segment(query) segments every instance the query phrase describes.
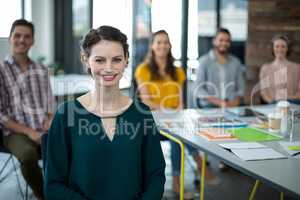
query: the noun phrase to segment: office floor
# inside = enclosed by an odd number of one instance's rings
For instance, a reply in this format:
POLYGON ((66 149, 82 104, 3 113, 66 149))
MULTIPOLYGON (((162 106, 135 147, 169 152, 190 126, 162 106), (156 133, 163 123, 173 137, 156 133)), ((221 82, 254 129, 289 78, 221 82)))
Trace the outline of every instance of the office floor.
MULTIPOLYGON (((237 199, 238 200, 248 199, 251 190, 255 180, 232 169, 227 172, 223 173, 218 170, 218 161, 211 157, 209 157, 210 165, 217 176, 221 179, 221 183, 217 186, 206 186, 205 191, 205 200, 220 200, 224 199, 233 200, 237 199)), ((22 200, 22 195, 18 186, 18 183, 15 172, 14 172, 12 163, 11 161, 0 178, 0 200, 22 200), (6 179, 2 180, 3 176, 6 179)), ((166 182, 165 189, 164 200, 172 200, 179 199, 173 193, 171 189, 172 187, 172 182, 171 169, 169 157, 170 152, 169 149, 169 142, 162 142, 162 145, 167 164, 166 173, 167 180, 166 182)), ((193 183, 194 181, 195 175, 194 171, 195 165, 192 158, 189 158, 186 162, 186 168, 185 166, 186 175, 185 179, 186 191, 193 195, 195 197, 192 199, 199 199, 198 188, 195 188, 193 183)), ((276 190, 266 185, 263 184, 259 186, 255 199, 261 200, 266 199, 279 199, 279 192, 276 190)), ((22 189, 22 193, 25 194, 25 183, 18 169, 19 181, 22 189)), ((6 154, 0 153, 0 168, 2 167, 5 161, 9 156, 6 154)), ((29 200, 34 200, 32 193, 29 188, 29 200)), ((295 198, 285 196, 285 200, 291 200, 295 198)), ((18 163, 16 160, 17 166, 18 168, 18 163)))

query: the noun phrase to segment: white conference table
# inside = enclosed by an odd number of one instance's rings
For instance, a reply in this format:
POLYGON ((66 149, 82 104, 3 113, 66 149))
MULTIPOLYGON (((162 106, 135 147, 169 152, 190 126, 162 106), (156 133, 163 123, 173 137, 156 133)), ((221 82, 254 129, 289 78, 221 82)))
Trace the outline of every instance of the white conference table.
MULTIPOLYGON (((198 109, 187 109, 177 112, 167 112, 157 111, 153 112, 154 118, 160 129, 179 139, 183 142, 192 146, 205 153, 216 157, 231 167, 275 188, 282 192, 287 193, 297 198, 300 198, 300 156, 297 158, 293 157, 289 157, 285 159, 264 160, 256 161, 244 161, 239 158, 229 151, 216 144, 219 142, 210 142, 203 138, 195 134, 195 130, 190 119, 193 115, 205 112, 219 112, 221 109, 206 109, 202 110, 198 109), (184 127, 178 128, 171 130, 162 125, 167 121, 176 121, 180 122, 184 121, 184 127)), ((263 142, 264 145, 271 147, 277 151, 287 156, 289 155, 281 148, 277 141, 271 141, 269 142, 263 142)), ((272 110, 272 106, 255 106, 255 110, 266 114, 272 110)), ((300 141, 300 123, 296 123, 294 127, 294 132, 295 140, 300 141)))

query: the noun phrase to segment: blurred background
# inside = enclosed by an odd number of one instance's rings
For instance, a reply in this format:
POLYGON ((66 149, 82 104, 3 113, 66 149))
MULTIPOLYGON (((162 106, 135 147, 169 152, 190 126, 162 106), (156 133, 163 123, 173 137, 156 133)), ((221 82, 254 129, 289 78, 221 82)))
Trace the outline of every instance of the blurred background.
MULTIPOLYGON (((178 65, 185 68, 188 78, 186 89, 186 103, 187 107, 195 106, 189 101, 190 95, 189 90, 192 86, 198 64, 197 59, 211 48, 211 40, 218 27, 224 27, 230 30, 233 42, 231 52, 240 58, 246 68, 247 90, 245 97, 246 104, 250 89, 258 82, 259 67, 264 63, 273 60, 270 51, 270 40, 272 36, 278 33, 286 34, 293 42, 291 61, 300 62, 300 1, 295 0, 165 0, 31 0, 12 0, 8 1, 1 1, 0 14, 0 60, 2 60, 9 51, 8 39, 10 26, 15 19, 22 18, 30 20, 35 24, 36 30, 35 44, 30 53, 31 57, 35 60, 42 63, 50 68, 53 75, 62 74, 87 74, 79 59, 79 42, 88 29, 97 27, 104 24, 116 26, 128 35, 130 47, 130 63, 121 86, 125 91, 129 90, 133 73, 136 67, 143 59, 148 49, 149 35, 153 32, 163 28, 169 33, 172 45, 172 51, 178 65)), ((255 100, 259 104, 259 96, 255 100)))

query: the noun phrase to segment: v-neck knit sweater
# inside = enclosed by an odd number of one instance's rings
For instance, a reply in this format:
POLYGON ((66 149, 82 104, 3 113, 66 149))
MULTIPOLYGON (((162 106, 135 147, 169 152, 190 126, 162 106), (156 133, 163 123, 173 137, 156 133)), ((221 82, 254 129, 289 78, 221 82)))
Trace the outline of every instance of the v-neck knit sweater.
POLYGON ((140 102, 133 102, 128 109, 116 117, 116 131, 112 142, 106 134, 99 116, 87 111, 77 100, 72 100, 61 105, 58 109, 51 126, 48 137, 46 163, 45 176, 45 196, 47 200, 81 200, 85 199, 98 200, 131 200, 135 199, 152 200, 161 200, 164 189, 165 177, 165 163, 159 139, 159 134, 157 130, 151 113, 148 107, 140 102))

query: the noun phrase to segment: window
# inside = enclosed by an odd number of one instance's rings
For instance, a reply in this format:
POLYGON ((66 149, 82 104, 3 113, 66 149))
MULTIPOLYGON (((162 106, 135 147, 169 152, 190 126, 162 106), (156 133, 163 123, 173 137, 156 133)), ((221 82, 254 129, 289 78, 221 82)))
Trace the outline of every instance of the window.
POLYGON ((82 73, 86 72, 86 71, 85 67, 82 67, 82 63, 80 59, 80 39, 81 41, 83 35, 85 35, 90 28, 91 24, 90 13, 91 9, 90 0, 72 0, 72 21, 73 25, 72 26, 73 47, 73 56, 72 54, 73 59, 72 60, 73 72, 78 73, 82 73))
POLYGON ((141 63, 142 63, 148 51, 149 45, 149 41, 151 34, 151 4, 150 0, 134 0, 134 6, 133 4, 134 9, 133 28, 133 46, 132 59, 133 73, 134 73, 137 66, 141 63))
POLYGON ((9 34, 12 23, 17 19, 21 19, 24 15, 25 19, 31 20, 31 0, 11 0, 1 4, 0 9, 0 25, 1 23, 0 30, 0 38, 5 38, 9 37, 9 34), (24 2, 24 9, 22 7, 22 2, 24 2), (24 14, 23 12, 22 14, 22 10, 24 10, 24 14))
POLYGON ((169 35, 171 44, 172 44, 172 53, 175 58, 175 59, 179 60, 181 57, 181 33, 182 11, 182 6, 181 1, 167 0, 152 0, 151 15, 152 13, 152 31, 155 32, 161 29, 163 29, 167 31, 169 35), (166 14, 166 10, 167 12, 169 14, 166 14))
MULTIPOLYGON (((132 52, 132 12, 133 14, 132 7, 132 0, 109 0, 111 1, 103 0, 94 0, 93 3, 93 28, 96 28, 102 25, 108 25, 113 26, 121 30, 126 35, 128 39, 129 49, 130 55, 132 56, 131 52, 132 52)), ((124 74, 122 79, 130 83, 132 75, 132 68, 128 66, 125 70, 124 74)), ((129 66, 131 66, 132 65, 131 60, 133 59, 129 59, 129 66)))
POLYGON ((217 19, 216 8, 216 1, 214 0, 206 1, 208 0, 198 0, 198 24, 199 36, 204 37, 210 36, 214 36, 216 31, 216 23, 217 19))
POLYGON ((113 26, 119 29, 124 33, 126 34, 129 40, 129 43, 131 43, 132 28, 132 0, 109 0, 111 1, 103 0, 97 0, 93 1, 93 28, 96 28, 102 25, 108 25, 113 26))
POLYGON ((88 0, 73 0, 73 5, 72 3, 73 9, 73 36, 75 36, 77 38, 81 38, 90 28, 90 18, 89 20, 90 14, 90 1, 88 0))
POLYGON ((221 26, 224 27, 228 28, 231 33, 232 37, 232 40, 239 41, 245 41, 247 37, 247 32, 248 12, 248 1, 234 0, 222 0, 221 3, 221 26))
POLYGON ((0 30, 0 37, 4 37, 5 38, 9 37, 9 33, 10 31, 11 25, 13 22, 13 21, 22 17, 22 10, 21 1, 19 0, 10 0, 9 3, 2 3, 0 7, 0 25, 1 23, 0 30))

